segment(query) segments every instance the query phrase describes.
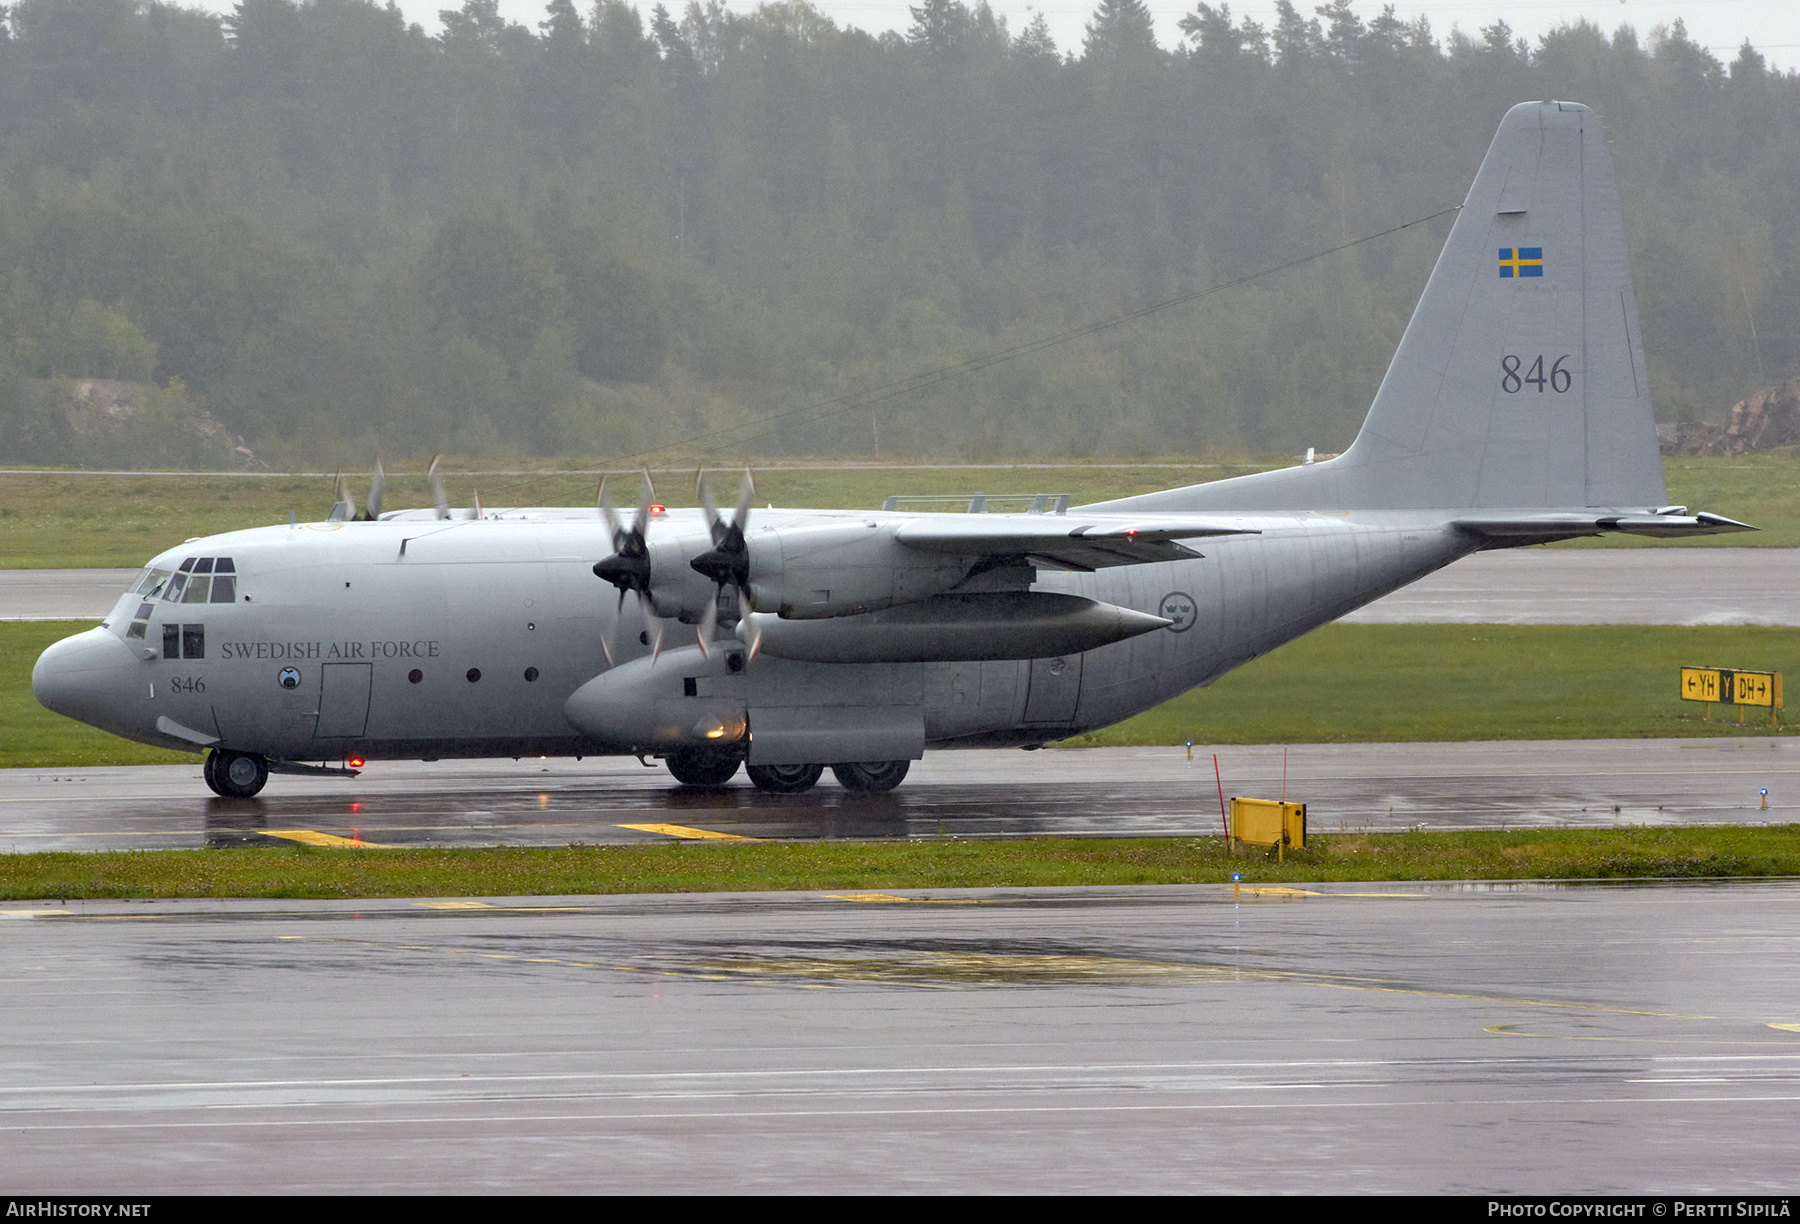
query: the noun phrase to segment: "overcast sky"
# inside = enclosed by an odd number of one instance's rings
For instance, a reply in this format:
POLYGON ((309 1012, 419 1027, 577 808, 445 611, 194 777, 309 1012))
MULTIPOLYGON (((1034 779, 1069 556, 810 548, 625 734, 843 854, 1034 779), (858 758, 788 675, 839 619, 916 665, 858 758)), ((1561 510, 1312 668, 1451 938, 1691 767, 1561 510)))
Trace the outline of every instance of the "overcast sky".
MULTIPOLYGON (((1634 26, 1642 39, 1655 27, 1684 18, 1691 36, 1728 63, 1746 37, 1784 70, 1800 63, 1800 4, 1793 0, 1442 0, 1419 3, 1400 0, 1395 10, 1405 20, 1427 15, 1441 40, 1455 26, 1471 34, 1503 17, 1517 32, 1531 39, 1561 24, 1586 18, 1610 32, 1623 22, 1634 26)), ((1060 48, 1079 49, 1094 4, 1071 0, 989 0, 1015 33, 1041 10, 1060 48)), ((842 26, 856 26, 874 32, 889 29, 905 30, 910 23, 907 0, 815 0, 816 5, 842 26)), ((1193 0, 1146 0, 1156 17, 1158 38, 1167 47, 1179 41, 1178 19, 1194 8, 1193 0)), ((408 17, 436 33, 436 11, 450 6, 453 0, 400 0, 408 17)), ((540 0, 502 0, 502 10, 509 18, 535 28, 544 15, 540 0)), ((1237 0, 1231 11, 1273 26, 1274 0, 1237 0)), ((1352 7, 1366 20, 1381 12, 1380 0, 1356 0, 1352 7)), ((730 7, 743 12, 755 9, 754 0, 731 0, 730 7)), ((1295 0, 1295 7, 1307 14, 1320 0, 1295 0)), ((678 16, 686 0, 662 0, 678 16)), ((638 0, 646 17, 656 0, 638 0)), ((577 0, 577 6, 585 11, 591 0, 577 0)))

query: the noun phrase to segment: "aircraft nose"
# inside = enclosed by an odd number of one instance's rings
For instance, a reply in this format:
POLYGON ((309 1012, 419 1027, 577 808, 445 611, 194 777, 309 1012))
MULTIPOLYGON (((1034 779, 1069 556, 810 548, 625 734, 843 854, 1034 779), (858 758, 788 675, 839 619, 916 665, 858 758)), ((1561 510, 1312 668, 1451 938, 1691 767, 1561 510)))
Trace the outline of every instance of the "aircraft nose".
POLYGON ((140 664, 128 646, 106 629, 97 628, 58 641, 43 652, 32 671, 32 690, 40 704, 54 712, 103 728, 120 722, 120 707, 126 695, 124 682, 140 664))

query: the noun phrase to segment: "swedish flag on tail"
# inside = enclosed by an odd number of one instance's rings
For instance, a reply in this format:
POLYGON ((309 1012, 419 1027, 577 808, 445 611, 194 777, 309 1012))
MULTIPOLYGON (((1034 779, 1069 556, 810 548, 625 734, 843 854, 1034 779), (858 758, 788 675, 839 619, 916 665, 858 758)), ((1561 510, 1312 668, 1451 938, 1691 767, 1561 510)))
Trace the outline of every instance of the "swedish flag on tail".
POLYGON ((1499 248, 1499 275, 1502 279, 1542 277, 1544 273, 1543 248, 1539 247, 1499 248))

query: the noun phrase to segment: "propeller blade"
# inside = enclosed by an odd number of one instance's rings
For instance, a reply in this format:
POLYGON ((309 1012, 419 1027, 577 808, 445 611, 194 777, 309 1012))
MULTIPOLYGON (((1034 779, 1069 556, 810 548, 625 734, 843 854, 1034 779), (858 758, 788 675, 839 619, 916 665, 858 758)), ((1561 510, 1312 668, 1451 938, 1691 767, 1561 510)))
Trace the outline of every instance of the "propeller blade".
POLYGON ((639 590, 638 595, 639 605, 646 627, 651 636, 652 658, 653 665, 659 657, 663 639, 663 631, 661 621, 655 617, 653 607, 647 593, 639 590))
POLYGON ((746 468, 741 482, 738 501, 733 520, 733 524, 741 535, 748 527, 750 511, 755 492, 753 478, 750 470, 746 468))
POLYGON ((609 667, 616 666, 616 656, 613 648, 615 638, 622 618, 625 591, 621 588, 614 616, 606 626, 601 636, 601 646, 603 654, 609 667))
POLYGON ((622 530, 621 522, 611 500, 606 493, 605 480, 602 476, 597 502, 601 516, 607 525, 612 539, 615 550, 620 546, 622 530))
POLYGON ((716 597, 709 601, 697 631, 697 643, 704 658, 710 659, 710 648, 718 622, 718 601, 716 597))
POLYGON ((446 493, 442 476, 439 470, 441 456, 434 455, 428 468, 428 477, 432 489, 437 519, 445 520, 450 518, 446 493))
MULTIPOLYGON (((746 628, 756 625, 751 619, 753 609, 746 593, 740 588, 739 593, 739 631, 741 636, 746 628)), ((759 628, 751 628, 748 644, 747 660, 754 660, 760 648, 761 633, 759 628)))
POLYGON ((340 470, 335 477, 335 502, 329 516, 328 521, 342 521, 350 518, 352 514, 350 495, 346 480, 340 470))
POLYGON ((368 519, 375 520, 379 518, 385 481, 385 474, 383 466, 378 458, 375 472, 367 504, 368 519))
POLYGON ((696 469, 696 489, 715 544, 720 540, 723 530, 716 502, 709 485, 704 476, 704 469, 696 469))

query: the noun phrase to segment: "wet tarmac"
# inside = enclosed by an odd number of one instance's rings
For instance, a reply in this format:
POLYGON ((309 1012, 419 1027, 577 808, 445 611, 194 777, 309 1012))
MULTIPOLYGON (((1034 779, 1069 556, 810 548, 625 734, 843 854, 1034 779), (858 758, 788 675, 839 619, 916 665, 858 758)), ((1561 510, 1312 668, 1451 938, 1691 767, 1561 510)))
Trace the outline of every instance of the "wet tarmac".
POLYGON ((350 902, 11 903, 0 907, 0 1182, 12 1193, 858 1192, 863 1193, 1788 1193, 1800 1084, 1800 884, 1779 882, 1673 886, 1345 885, 1232 894, 1228 887, 350 902))
POLYGON ((933 752, 916 764, 897 791, 873 796, 849 793, 830 780, 799 796, 763 795, 743 779, 715 791, 679 787, 662 767, 644 768, 635 759, 372 763, 357 780, 274 776, 256 801, 228 801, 210 796, 195 765, 0 771, 0 851, 145 849, 347 840, 380 846, 555 845, 735 836, 762 838, 878 838, 1045 835, 1209 835, 1221 832, 1220 793, 1305 801, 1313 831, 1685 824, 1787 823, 1800 819, 1800 739, 1694 739, 1196 747, 1191 763, 1182 748, 933 752))
MULTIPOLYGON (((1619 549, 1520 549, 1476 554, 1344 618, 1347 623, 1670 624, 1749 624, 1800 625, 1800 549, 1666 547, 1619 549)), ((0 619, 100 619, 136 576, 136 570, 0 570, 0 619)))

